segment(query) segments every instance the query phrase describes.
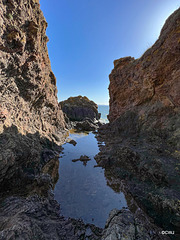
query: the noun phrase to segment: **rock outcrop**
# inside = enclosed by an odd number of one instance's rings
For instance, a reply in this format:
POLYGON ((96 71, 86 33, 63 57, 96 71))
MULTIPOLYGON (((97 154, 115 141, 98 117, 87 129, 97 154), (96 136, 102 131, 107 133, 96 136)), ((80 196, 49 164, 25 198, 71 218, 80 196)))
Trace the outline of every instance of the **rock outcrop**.
POLYGON ((160 129, 168 128, 168 125, 173 126, 169 119, 173 117, 173 122, 176 123, 179 111, 180 101, 179 88, 180 90, 180 80, 179 82, 180 72, 179 68, 180 66, 180 25, 179 20, 180 16, 179 9, 172 15, 171 15, 163 27, 159 38, 153 46, 145 52, 145 54, 140 58, 135 60, 134 58, 130 57, 123 58, 114 61, 114 68, 110 76, 109 95, 110 93, 110 104, 109 119, 111 123, 119 117, 128 112, 136 112, 140 125, 150 125, 150 128, 162 128, 160 129))
POLYGON ((140 210, 138 211, 137 209, 137 213, 133 214, 130 210, 126 209, 119 210, 115 209, 113 209, 110 213, 105 228, 103 232, 102 240, 109 240, 114 239, 112 240, 136 239, 149 240, 153 239, 162 240, 169 240, 169 237, 162 234, 161 235, 161 231, 150 222, 145 219, 140 210))
POLYGON ((102 126, 99 130, 99 139, 105 142, 105 146, 101 146, 101 151, 96 157, 97 162, 111 173, 117 181, 121 182, 122 180, 126 182, 126 191, 130 193, 135 199, 138 204, 154 219, 157 224, 165 229, 170 229, 177 232, 180 225, 180 200, 180 183, 179 179, 180 169, 179 167, 180 151, 180 80, 180 9, 178 9, 168 18, 162 30, 159 38, 152 47, 145 52, 141 58, 136 59, 129 57, 119 59, 114 62, 114 68, 110 75, 110 83, 109 87, 110 101, 109 124, 102 126))
POLYGON ((100 118, 100 114, 98 112, 98 106, 92 101, 87 98, 87 97, 78 96, 76 97, 71 97, 66 100, 59 103, 63 111, 71 121, 82 121, 86 119, 84 118, 88 118, 92 120, 92 121, 101 119, 100 118))
POLYGON ((19 196, 20 197, 15 196, 6 198, 0 206, 0 226, 4 226, 0 230, 0 239, 3 240, 15 239, 22 240, 36 239, 45 240, 57 240, 61 239, 68 240, 90 239, 96 240, 100 240, 101 238, 102 229, 100 229, 91 224, 84 224, 81 220, 77 220, 70 218, 66 219, 59 214, 60 210, 60 206, 53 198, 52 194, 48 197, 43 197, 36 194, 35 195, 27 196, 26 198, 19 196))
POLYGON ((0 136, 1 140, 0 145, 1 149, 0 154, 0 183, 3 181, 4 177, 8 178, 13 175, 13 166, 22 166, 22 162, 28 162, 29 159, 33 160, 41 157, 42 144, 40 143, 42 138, 59 144, 63 144, 65 124, 63 113, 58 105, 57 96, 56 79, 51 69, 50 62, 46 45, 48 40, 46 33, 47 23, 40 9, 39 1, 35 0, 28 0, 22 1, 8 0, 6 1, 0 0, 0 91, 0 136), (36 152, 36 146, 39 146, 39 153, 36 152), (34 141, 40 144, 33 145, 34 141))
POLYGON ((4 126, 9 127, 13 125, 17 126, 19 132, 23 134, 39 132, 43 136, 53 140, 53 134, 59 134, 64 127, 63 113, 58 106, 57 96, 56 79, 51 69, 50 62, 46 45, 48 40, 46 32, 47 23, 39 7, 39 1, 30 0, 22 1, 21 0, 17 1, 10 0, 6 1, 1 0, 0 25, 0 74, 1 79, 0 84, 0 100, 0 133, 2 133, 4 126))

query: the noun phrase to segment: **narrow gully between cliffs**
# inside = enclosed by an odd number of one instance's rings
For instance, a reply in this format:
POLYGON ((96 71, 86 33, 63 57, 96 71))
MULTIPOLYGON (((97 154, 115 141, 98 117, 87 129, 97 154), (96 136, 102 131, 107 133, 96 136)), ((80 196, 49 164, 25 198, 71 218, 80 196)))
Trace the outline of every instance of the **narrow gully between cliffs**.
POLYGON ((79 133, 71 131, 69 137, 77 142, 75 146, 69 143, 65 143, 63 146, 64 148, 63 152, 60 156, 59 173, 59 178, 56 184, 54 189, 55 199, 60 203, 61 213, 64 217, 69 217, 77 219, 82 219, 86 223, 90 223, 94 224, 99 227, 104 228, 107 219, 111 210, 115 208, 118 209, 122 209, 123 207, 127 207, 127 203, 124 194, 120 191, 118 187, 113 189, 107 185, 107 181, 104 175, 104 170, 100 167, 93 167, 97 165, 94 157, 99 151, 98 143, 97 140, 92 132, 83 132, 79 133), (90 157, 90 161, 85 162, 79 161, 73 162, 74 159, 79 159, 83 155, 90 157))

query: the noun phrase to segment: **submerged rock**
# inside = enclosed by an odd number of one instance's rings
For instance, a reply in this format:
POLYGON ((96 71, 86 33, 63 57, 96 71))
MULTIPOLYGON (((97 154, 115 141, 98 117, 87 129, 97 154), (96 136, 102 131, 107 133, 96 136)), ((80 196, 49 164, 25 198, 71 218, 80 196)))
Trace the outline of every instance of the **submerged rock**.
POLYGON ((75 146, 76 146, 77 142, 75 140, 71 139, 67 139, 66 142, 75 146))
POLYGON ((81 155, 79 159, 76 159, 72 160, 73 162, 82 161, 87 161, 91 160, 88 156, 84 155, 81 155))
POLYGON ((87 156, 85 155, 81 155, 79 159, 73 159, 72 162, 75 162, 79 161, 83 162, 83 165, 86 166, 88 161, 92 160, 87 156))

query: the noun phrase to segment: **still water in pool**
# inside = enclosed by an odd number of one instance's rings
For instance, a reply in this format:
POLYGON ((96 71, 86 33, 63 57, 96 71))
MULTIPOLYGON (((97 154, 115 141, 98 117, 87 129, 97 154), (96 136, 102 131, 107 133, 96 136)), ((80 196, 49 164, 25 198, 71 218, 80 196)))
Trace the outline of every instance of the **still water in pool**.
POLYGON ((61 214, 66 217, 70 217, 78 219, 80 218, 86 223, 92 223, 100 227, 104 227, 110 211, 114 208, 120 209, 123 207, 128 207, 123 193, 115 191, 108 186, 106 179, 104 175, 104 170, 99 167, 93 167, 97 164, 94 158, 95 155, 99 152, 98 143, 93 133, 72 133, 69 137, 77 142, 76 146, 68 143, 64 144, 64 149, 60 159, 59 172, 59 179, 55 187, 54 191, 55 195, 55 199, 60 203, 61 209, 61 214), (85 164, 84 165, 82 161, 72 162, 73 159, 78 159, 81 155, 85 155, 92 159, 85 164))

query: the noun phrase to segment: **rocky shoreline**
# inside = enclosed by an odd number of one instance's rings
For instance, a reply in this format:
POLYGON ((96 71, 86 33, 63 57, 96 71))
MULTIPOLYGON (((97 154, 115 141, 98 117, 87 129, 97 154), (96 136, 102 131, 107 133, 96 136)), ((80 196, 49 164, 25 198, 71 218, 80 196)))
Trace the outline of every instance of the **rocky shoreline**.
POLYGON ((47 47, 48 38, 46 34, 47 23, 40 8, 39 0, 9 1, 0 0, 0 100, 0 239, 4 240, 13 239, 78 239, 93 235, 93 239, 99 239, 99 235, 102 230, 97 230, 97 237, 95 226, 85 225, 81 221, 70 219, 65 219, 59 216, 59 204, 54 200, 51 190, 58 178, 57 171, 59 162, 58 158, 67 134, 67 130, 63 112, 58 104, 57 95, 56 79, 52 71, 48 54, 47 47))
MULTIPOLYGON (((118 239, 119 234, 123 237, 138 239, 144 239, 145 237, 148 239, 170 239, 159 234, 162 230, 154 225, 152 220, 149 219, 144 212, 140 209, 136 203, 131 201, 128 205, 130 209, 118 210, 113 210, 108 219, 104 230, 97 227, 91 224, 84 224, 81 220, 77 220, 70 218, 67 219, 60 215, 60 205, 54 200, 54 196, 52 190, 58 178, 58 169, 59 161, 58 157, 53 150, 44 149, 43 160, 44 158, 44 164, 39 174, 33 175, 31 172, 31 177, 26 179, 24 178, 17 185, 13 184, 13 190, 9 188, 9 192, 6 187, 5 191, 1 191, 0 209, 0 224, 1 228, 0 235, 0 239, 4 240, 11 239, 82 239, 102 239, 107 240, 113 237, 113 239, 118 239)), ((111 185, 118 179, 112 179, 112 175, 106 176, 106 177, 111 185)), ((122 186, 122 190, 125 192, 126 188, 122 186)), ((16 178, 12 183, 18 180, 20 178, 16 178)), ((124 186, 127 186, 125 182, 124 186)))
MULTIPOLYGON (((179 201, 179 196, 177 192, 173 192, 173 189, 168 189, 168 186, 162 177, 163 173, 156 164, 156 162, 151 163, 150 174, 147 173, 148 169, 144 171, 141 170, 145 164, 149 164, 149 161, 145 162, 140 158, 139 153, 135 148, 139 143, 133 139, 124 142, 120 141, 119 136, 117 136, 110 130, 109 132, 108 126, 104 125, 99 129, 97 137, 98 141, 102 141, 106 144, 101 146, 99 154, 95 157, 97 164, 105 169, 105 175, 107 180, 107 184, 112 187, 119 185, 119 190, 123 191, 124 194, 129 197, 128 207, 133 217, 138 220, 143 219, 142 224, 147 231, 146 235, 148 239, 154 239, 151 235, 152 231, 157 239, 170 239, 169 236, 164 236, 160 234, 164 229, 176 232, 176 235, 171 235, 172 239, 178 239, 178 234, 179 228, 178 223, 179 201), (156 182, 152 181, 155 177, 156 182), (161 180, 158 181, 158 176, 161 180)), ((139 146, 140 150, 143 146, 139 146)))
MULTIPOLYGON (((177 233, 180 226, 180 202, 179 161, 180 155, 179 144, 180 136, 179 131, 180 127, 179 92, 180 63, 179 59, 180 53, 179 41, 180 23, 180 9, 170 16, 162 30, 159 40, 139 59, 135 60, 130 57, 119 59, 114 62, 114 68, 110 76, 110 110, 109 117, 110 123, 102 126, 98 121, 100 117, 97 110, 97 105, 85 97, 80 96, 76 98, 78 104, 74 104, 74 98, 69 99, 73 106, 63 103, 58 104, 57 95, 56 79, 51 69, 47 48, 46 21, 40 9, 39 0, 12 1, 0 1, 1 6, 0 13, 0 118, 0 240, 65 239, 69 240, 82 239, 103 240, 128 239, 176 239, 179 235, 166 236, 159 233, 163 230, 171 230, 177 233), (113 188, 115 182, 125 194, 130 196, 129 209, 113 210, 110 215, 104 230, 90 224, 86 224, 81 221, 70 218, 66 219, 60 215, 60 206, 54 199, 52 190, 57 182, 58 174, 59 154, 62 150, 62 146, 68 134, 68 128, 74 128, 78 131, 94 131, 98 129, 97 138, 99 142, 105 142, 100 147, 100 151, 96 158, 98 166, 105 168, 107 183, 113 188), (67 112, 67 117, 63 112, 67 112)), ((84 161, 84 156, 77 160, 84 161)))
POLYGON ((56 202, 52 193, 48 192, 46 196, 39 195, 40 193, 32 195, 32 193, 28 196, 25 197, 16 195, 1 199, 0 204, 0 227, 1 225, 0 234, 0 240, 15 239, 23 240, 36 239, 65 239, 69 240, 80 239, 101 239, 102 233, 102 229, 98 228, 91 224, 84 224, 81 220, 77 220, 70 218, 67 219, 60 215, 60 205, 56 202))

